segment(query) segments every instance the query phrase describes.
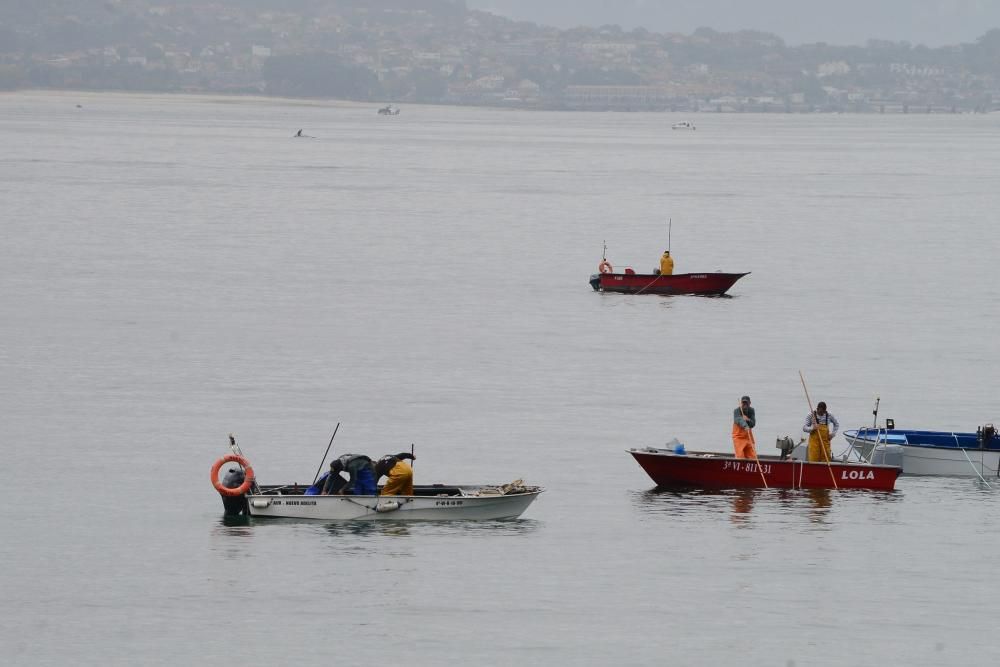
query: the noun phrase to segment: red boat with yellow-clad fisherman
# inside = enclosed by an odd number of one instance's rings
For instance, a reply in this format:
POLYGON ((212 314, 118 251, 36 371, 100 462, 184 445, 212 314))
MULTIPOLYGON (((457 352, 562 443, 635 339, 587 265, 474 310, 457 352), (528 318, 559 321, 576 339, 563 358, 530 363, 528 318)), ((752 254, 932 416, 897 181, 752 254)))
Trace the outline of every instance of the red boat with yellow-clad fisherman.
POLYGON ((598 268, 598 273, 590 275, 589 283, 595 291, 630 294, 722 296, 741 278, 750 272, 736 273, 712 272, 673 274, 674 262, 669 249, 665 251, 659 261, 659 267, 651 274, 636 273, 631 267, 626 267, 623 272, 616 272, 606 256, 607 245, 598 268))
POLYGON ((862 489, 884 491, 892 491, 902 468, 894 466, 841 461, 812 462, 781 456, 764 455, 748 459, 735 458, 734 454, 702 451, 686 451, 682 445, 671 450, 662 448, 635 448, 627 450, 655 483, 661 487, 725 489, 751 488, 816 489, 862 489))

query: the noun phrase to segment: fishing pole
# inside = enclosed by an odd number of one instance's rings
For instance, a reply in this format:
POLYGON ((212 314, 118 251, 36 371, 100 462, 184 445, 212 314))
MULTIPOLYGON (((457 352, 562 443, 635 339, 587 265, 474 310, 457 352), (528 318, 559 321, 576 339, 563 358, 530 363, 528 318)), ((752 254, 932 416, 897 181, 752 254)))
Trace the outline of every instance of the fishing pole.
POLYGON ((313 485, 315 485, 318 479, 321 472, 327 456, 330 450, 330 448, 338 430, 339 430, 340 422, 338 422, 332 435, 325 452, 323 458, 314 478, 313 485))

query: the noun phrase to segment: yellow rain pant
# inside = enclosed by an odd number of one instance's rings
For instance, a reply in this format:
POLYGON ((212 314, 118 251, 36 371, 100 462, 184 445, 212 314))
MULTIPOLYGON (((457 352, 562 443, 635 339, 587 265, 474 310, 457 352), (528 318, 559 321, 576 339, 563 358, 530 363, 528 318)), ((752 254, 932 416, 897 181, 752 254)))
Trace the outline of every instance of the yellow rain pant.
POLYGON ((732 437, 734 448, 736 458, 747 459, 752 459, 756 458, 756 454, 751 430, 747 428, 743 428, 734 423, 732 430, 732 437))
POLYGON ((381 492, 382 496, 402 495, 413 496, 413 472, 411 467, 404 461, 398 461, 386 475, 388 479, 381 492))
POLYGON ((831 460, 831 446, 829 434, 829 426, 826 424, 818 424, 815 430, 810 433, 808 444, 808 462, 827 462, 831 460))
POLYGON ((660 258, 660 275, 672 275, 674 267, 674 261, 672 257, 665 255, 660 258))

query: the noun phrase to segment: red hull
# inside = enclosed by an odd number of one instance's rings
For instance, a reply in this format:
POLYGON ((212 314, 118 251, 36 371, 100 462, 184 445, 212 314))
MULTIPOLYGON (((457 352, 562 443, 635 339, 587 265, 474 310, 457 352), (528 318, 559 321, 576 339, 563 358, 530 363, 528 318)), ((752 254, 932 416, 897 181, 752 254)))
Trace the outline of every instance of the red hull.
POLYGON ((754 460, 737 459, 731 454, 704 452, 690 452, 680 455, 668 450, 632 450, 628 451, 657 485, 665 487, 685 487, 721 489, 738 488, 763 488, 765 478, 769 488, 795 488, 818 489, 835 488, 892 491, 901 468, 891 466, 836 462, 830 464, 805 462, 768 456, 759 458, 763 476, 754 460))
POLYGON ((591 284, 595 290, 632 294, 693 295, 716 296, 722 295, 733 286, 734 283, 749 273, 696 273, 665 275, 608 273, 592 275, 591 284))

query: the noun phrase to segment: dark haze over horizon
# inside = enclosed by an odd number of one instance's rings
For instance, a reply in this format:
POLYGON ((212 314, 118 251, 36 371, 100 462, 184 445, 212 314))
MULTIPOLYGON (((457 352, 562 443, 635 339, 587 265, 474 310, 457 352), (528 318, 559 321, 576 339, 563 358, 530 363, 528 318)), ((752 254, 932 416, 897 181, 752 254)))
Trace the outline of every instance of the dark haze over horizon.
POLYGON ((708 27, 723 32, 758 30, 776 34, 790 45, 819 42, 841 45, 863 45, 870 39, 905 41, 932 47, 973 42, 991 28, 1000 26, 1000 2, 981 0, 843 0, 835 3, 812 0, 702 0, 697 3, 662 0, 467 0, 468 8, 486 10, 518 20, 524 20, 565 28, 617 24, 626 29, 643 28, 651 31, 689 33, 700 27, 708 27))

